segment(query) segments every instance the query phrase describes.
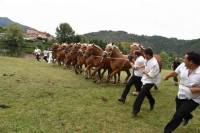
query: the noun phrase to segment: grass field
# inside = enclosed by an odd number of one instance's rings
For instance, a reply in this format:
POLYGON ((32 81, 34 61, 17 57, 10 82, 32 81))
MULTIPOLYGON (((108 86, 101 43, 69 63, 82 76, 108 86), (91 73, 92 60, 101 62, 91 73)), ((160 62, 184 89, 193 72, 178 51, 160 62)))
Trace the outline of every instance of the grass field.
MULTIPOLYGON (((16 58, 0 57, 0 103, 8 106, 11 108, 6 108, 0 107, 0 133, 69 133, 151 133, 162 133, 165 125, 171 118, 175 110, 175 103, 174 99, 177 92, 177 87, 173 85, 172 80, 162 82, 158 91, 152 89, 152 93, 156 100, 155 110, 149 112, 149 105, 146 98, 138 117, 132 117, 131 113, 133 101, 134 101, 135 97, 129 94, 126 104, 121 104, 117 101, 124 87, 123 83, 120 85, 104 84, 106 83, 97 84, 89 80, 84 79, 83 75, 76 75, 73 71, 64 69, 55 65, 47 64, 43 62, 36 62, 35 60, 16 58)), ((193 112, 194 117, 188 126, 183 127, 182 125, 177 129, 175 133, 200 133, 200 111, 199 108, 193 112)), ((163 70, 162 75, 166 74, 168 72, 163 70)))

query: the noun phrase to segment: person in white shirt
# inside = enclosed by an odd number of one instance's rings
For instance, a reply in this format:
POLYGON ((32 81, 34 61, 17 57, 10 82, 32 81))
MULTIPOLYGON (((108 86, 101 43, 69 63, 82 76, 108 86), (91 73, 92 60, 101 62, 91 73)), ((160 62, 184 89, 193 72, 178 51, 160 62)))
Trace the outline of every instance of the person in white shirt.
POLYGON ((133 72, 132 77, 131 77, 126 85, 126 86, 121 96, 118 100, 119 101, 123 103, 125 103, 126 98, 129 92, 132 85, 134 84, 136 89, 136 92, 139 93, 141 89, 142 85, 141 79, 143 74, 143 68, 145 60, 140 51, 135 51, 134 55, 136 56, 136 60, 135 61, 133 65, 132 63, 133 68, 133 72))
POLYGON ((49 51, 45 50, 43 52, 43 59, 47 62, 48 62, 47 58, 48 58, 49 51))
POLYGON ((37 47, 36 48, 34 51, 35 59, 36 57, 37 61, 40 61, 41 50, 37 47))
POLYGON ((51 63, 53 59, 52 56, 52 51, 50 49, 48 52, 49 54, 48 59, 48 63, 51 63))
POLYGON ((143 86, 142 86, 141 90, 138 95, 133 105, 133 109, 132 113, 135 117, 140 112, 141 106, 143 102, 146 96, 150 104, 150 110, 153 110, 155 104, 155 100, 151 94, 150 91, 151 88, 156 85, 159 84, 160 80, 160 70, 159 65, 157 61, 153 56, 153 50, 150 48, 146 48, 144 51, 144 55, 146 60, 145 62, 144 69, 141 81, 142 81, 143 86))
POLYGON ((176 70, 167 75, 164 79, 164 80, 168 80, 171 77, 176 77, 178 74, 180 79, 179 84, 179 90, 176 99, 176 111, 173 117, 165 127, 164 129, 164 133, 170 133, 173 131, 183 122, 183 125, 187 125, 190 119, 194 118, 193 117, 191 113, 194 110, 199 106, 200 102, 200 54, 199 54, 195 52, 189 52, 185 54, 184 59, 184 63, 183 63, 176 68, 176 70))

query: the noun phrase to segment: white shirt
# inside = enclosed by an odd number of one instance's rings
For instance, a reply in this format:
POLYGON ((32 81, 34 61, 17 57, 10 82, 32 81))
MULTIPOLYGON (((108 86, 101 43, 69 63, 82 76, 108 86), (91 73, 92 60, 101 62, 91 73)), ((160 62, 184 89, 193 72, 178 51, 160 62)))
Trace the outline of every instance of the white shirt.
POLYGON ((189 69, 186 68, 185 63, 181 63, 183 64, 179 65, 175 71, 180 77, 179 87, 178 96, 179 99, 191 99, 197 103, 199 103, 200 105, 200 93, 192 93, 190 88, 194 86, 200 86, 200 66, 195 70, 188 76, 189 69))
POLYGON ((150 60, 146 60, 145 63, 145 71, 149 72, 147 74, 143 74, 142 78, 141 82, 142 80, 143 85, 150 83, 157 84, 161 83, 160 82, 160 71, 159 66, 157 61, 153 56, 150 60))
POLYGON ((137 69, 134 69, 134 75, 140 77, 142 77, 143 73, 143 70, 145 69, 141 68, 137 68, 139 66, 144 66, 145 60, 143 56, 138 56, 140 57, 137 57, 136 61, 135 59, 134 68, 135 68, 137 69))
POLYGON ((44 56, 48 56, 49 51, 45 50, 44 49, 43 54, 44 56))
POLYGON ((41 50, 40 49, 36 49, 35 48, 34 53, 40 55, 41 54, 41 50))
POLYGON ((48 63, 51 63, 52 59, 53 61, 52 56, 52 51, 49 51, 49 54, 48 63))

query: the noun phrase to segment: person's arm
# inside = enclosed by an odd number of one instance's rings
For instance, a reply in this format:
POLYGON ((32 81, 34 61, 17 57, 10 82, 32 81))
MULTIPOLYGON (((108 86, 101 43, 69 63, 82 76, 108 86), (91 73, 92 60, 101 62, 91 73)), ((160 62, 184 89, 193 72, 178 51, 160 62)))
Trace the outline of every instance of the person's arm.
POLYGON ((195 86, 191 88, 191 92, 194 93, 200 93, 200 86, 195 86))
POLYGON ((138 69, 146 67, 143 65, 134 65, 134 67, 133 65, 134 69, 138 69))
POLYGON ((157 75, 158 75, 160 71, 159 68, 159 66, 158 68, 155 64, 149 71, 145 70, 142 72, 151 78, 153 78, 157 75))
POLYGON ((178 74, 174 71, 165 76, 164 80, 167 80, 172 77, 176 77, 178 74))

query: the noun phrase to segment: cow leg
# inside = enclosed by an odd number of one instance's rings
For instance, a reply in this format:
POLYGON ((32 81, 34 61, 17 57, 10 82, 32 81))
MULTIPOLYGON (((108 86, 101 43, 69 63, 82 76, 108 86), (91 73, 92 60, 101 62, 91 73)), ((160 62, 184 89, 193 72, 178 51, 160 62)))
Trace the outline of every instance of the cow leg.
POLYGON ((118 83, 120 83, 120 78, 121 72, 118 72, 117 76, 118 74, 118 83))
POLYGON ((85 79, 88 79, 89 77, 90 72, 91 73, 90 69, 91 65, 88 65, 85 69, 85 79))
MULTIPOLYGON (((116 72, 117 74, 120 70, 121 69, 117 69, 115 70, 110 74, 109 79, 110 80, 115 74, 116 76, 116 72)), ((116 82, 117 81, 114 81, 114 85, 116 82)))
POLYGON ((102 79, 106 71, 106 69, 104 69, 101 75, 101 77, 102 79))
POLYGON ((100 68, 101 70, 101 67, 95 67, 95 70, 92 72, 91 77, 92 77, 97 74, 95 73, 99 71, 100 68))
POLYGON ((74 69, 76 74, 78 74, 78 65, 74 65, 74 69))
POLYGON ((111 69, 108 69, 107 82, 106 80, 107 84, 110 80, 110 75, 112 71, 111 69))

